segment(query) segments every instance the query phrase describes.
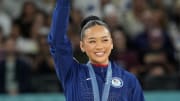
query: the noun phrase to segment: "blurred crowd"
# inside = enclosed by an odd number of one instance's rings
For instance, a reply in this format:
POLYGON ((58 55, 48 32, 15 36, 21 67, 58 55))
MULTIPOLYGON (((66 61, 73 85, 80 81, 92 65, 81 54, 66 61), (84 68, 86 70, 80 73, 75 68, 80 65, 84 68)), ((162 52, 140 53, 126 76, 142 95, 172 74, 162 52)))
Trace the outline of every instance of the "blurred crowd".
MULTIPOLYGON (((72 42, 74 56, 81 63, 85 63, 89 60, 86 55, 82 53, 79 47, 80 35, 79 30, 82 19, 90 15, 96 15, 102 18, 110 27, 114 43, 114 48, 110 57, 114 61, 115 61, 120 65, 137 76, 144 90, 153 90, 162 89, 166 90, 168 89, 173 90, 180 89, 180 66, 179 68, 180 59, 180 0, 71 0, 72 5, 69 28, 68 29, 68 35, 72 42)), ((0 0, 0 94, 10 94, 12 95, 22 93, 63 92, 61 85, 57 79, 54 69, 54 65, 53 60, 50 54, 47 40, 47 36, 50 30, 52 13, 56 0, 0 0)))

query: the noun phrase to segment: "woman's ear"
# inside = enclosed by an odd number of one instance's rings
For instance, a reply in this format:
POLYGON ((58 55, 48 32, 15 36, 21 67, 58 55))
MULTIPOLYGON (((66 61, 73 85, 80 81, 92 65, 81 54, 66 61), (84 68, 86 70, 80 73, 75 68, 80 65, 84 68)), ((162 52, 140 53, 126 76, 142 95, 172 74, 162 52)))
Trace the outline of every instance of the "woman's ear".
POLYGON ((112 50, 114 48, 113 41, 111 38, 111 44, 112 42, 111 49, 112 50))
POLYGON ((84 53, 85 52, 84 48, 84 44, 81 40, 80 42, 80 47, 82 52, 84 53))

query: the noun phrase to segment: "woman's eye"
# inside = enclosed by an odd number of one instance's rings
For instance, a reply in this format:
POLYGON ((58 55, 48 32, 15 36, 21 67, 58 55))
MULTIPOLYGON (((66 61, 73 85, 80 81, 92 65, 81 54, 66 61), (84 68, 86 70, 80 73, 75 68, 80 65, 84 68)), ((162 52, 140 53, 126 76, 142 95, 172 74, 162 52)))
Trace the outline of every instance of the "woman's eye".
POLYGON ((110 41, 107 39, 102 40, 105 42, 110 41))
POLYGON ((91 40, 93 41, 89 41, 89 43, 95 43, 97 41, 91 40))

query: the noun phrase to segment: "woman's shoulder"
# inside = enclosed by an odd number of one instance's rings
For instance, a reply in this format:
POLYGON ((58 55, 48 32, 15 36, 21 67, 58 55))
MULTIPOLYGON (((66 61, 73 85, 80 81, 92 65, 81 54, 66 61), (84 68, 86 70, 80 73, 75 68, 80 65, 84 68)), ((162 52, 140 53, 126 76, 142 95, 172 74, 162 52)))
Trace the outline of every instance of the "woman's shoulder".
POLYGON ((115 63, 113 63, 113 70, 114 68, 113 72, 114 70, 113 78, 118 78, 122 81, 120 82, 123 82, 123 85, 128 88, 134 88, 138 81, 137 77, 132 73, 124 69, 123 66, 119 65, 115 63))

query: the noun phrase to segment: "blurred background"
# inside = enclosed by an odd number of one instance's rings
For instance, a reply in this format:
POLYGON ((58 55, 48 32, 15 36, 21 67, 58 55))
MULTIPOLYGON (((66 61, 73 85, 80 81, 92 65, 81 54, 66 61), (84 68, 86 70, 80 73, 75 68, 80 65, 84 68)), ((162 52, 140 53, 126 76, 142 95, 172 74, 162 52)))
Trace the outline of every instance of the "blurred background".
MULTIPOLYGON (((70 22, 68 30, 68 35, 72 42, 74 55, 80 63, 86 63, 88 59, 84 53, 81 53, 79 46, 80 36, 79 32, 81 20, 90 15, 96 15, 102 18, 110 26, 114 43, 114 48, 110 57, 113 60, 122 65, 126 69, 137 76, 143 88, 145 95, 147 101, 157 101, 161 100, 166 101, 179 101, 180 89, 180 0, 72 0, 72 7, 70 17, 70 22)), ((64 101, 63 90, 60 83, 57 79, 54 69, 54 63, 49 51, 49 47, 47 41, 47 37, 50 28, 52 13, 56 0, 0 0, 0 101, 64 101)))

